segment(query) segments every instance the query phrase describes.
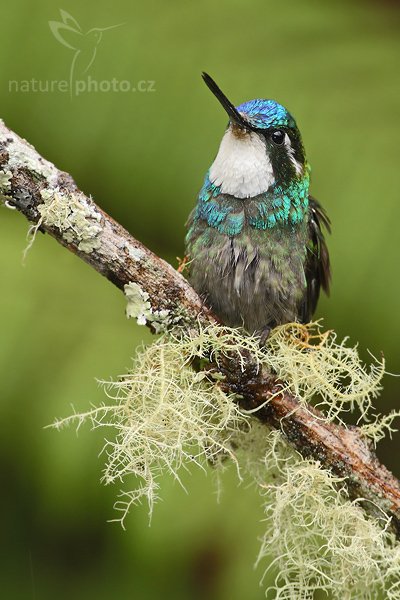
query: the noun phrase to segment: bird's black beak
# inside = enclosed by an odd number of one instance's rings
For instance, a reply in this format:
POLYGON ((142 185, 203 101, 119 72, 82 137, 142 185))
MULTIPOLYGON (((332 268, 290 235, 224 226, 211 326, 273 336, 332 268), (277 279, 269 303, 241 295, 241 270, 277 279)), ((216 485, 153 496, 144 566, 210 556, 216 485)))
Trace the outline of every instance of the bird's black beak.
POLYGON ((248 130, 252 129, 250 125, 238 111, 221 90, 216 83, 207 73, 203 72, 202 75, 204 81, 208 87, 215 96, 219 101, 229 116, 231 121, 243 129, 248 130))

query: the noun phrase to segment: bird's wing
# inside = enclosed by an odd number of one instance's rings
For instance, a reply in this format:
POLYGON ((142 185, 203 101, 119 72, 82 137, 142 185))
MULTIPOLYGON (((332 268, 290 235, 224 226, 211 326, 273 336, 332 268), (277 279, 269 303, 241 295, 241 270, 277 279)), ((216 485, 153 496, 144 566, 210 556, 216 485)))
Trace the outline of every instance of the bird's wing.
POLYGON ((316 199, 310 196, 309 199, 309 208, 310 212, 309 221, 309 239, 305 269, 305 274, 307 283, 307 287, 302 308, 302 318, 303 322, 308 322, 311 318, 316 308, 321 288, 329 295, 329 291, 331 274, 329 254, 323 232, 324 227, 330 234, 330 221, 325 211, 316 199))

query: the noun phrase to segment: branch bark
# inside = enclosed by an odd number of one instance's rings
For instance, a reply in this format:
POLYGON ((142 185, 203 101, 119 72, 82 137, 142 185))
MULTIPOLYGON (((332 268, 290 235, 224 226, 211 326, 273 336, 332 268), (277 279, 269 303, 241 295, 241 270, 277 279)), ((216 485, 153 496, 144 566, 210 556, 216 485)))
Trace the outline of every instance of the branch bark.
MULTIPOLYGON (((143 292, 153 318, 147 321, 154 330, 158 314, 163 314, 164 325, 179 320, 188 328, 218 322, 181 274, 135 239, 120 225, 78 189, 72 177, 41 157, 31 145, 9 129, 0 120, 0 197, 8 206, 16 209, 38 228, 49 234, 65 247, 77 255, 122 290, 129 283, 136 283, 143 292)), ((270 401, 255 414, 265 424, 280 430, 289 442, 303 457, 318 460, 322 467, 345 479, 350 498, 363 498, 366 512, 381 516, 381 510, 391 517, 393 529, 400 540, 400 483, 377 458, 357 427, 348 428, 324 421, 316 409, 301 406, 297 399, 285 392, 275 395, 279 388, 279 383, 270 373, 260 372, 250 363, 243 372, 233 360, 227 361, 218 368, 225 378, 221 385, 226 392, 233 392, 242 395, 241 405, 249 410, 270 401)))

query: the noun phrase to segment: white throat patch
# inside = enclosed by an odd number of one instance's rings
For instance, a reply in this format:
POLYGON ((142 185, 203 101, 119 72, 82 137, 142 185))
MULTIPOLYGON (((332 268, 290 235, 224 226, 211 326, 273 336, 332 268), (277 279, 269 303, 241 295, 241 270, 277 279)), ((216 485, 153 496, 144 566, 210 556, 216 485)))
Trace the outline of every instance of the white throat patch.
POLYGON ((218 153, 210 169, 209 175, 210 181, 221 188, 221 192, 240 198, 246 198, 253 197, 268 190, 275 181, 272 165, 267 154, 265 144, 257 133, 251 132, 243 134, 243 137, 237 137, 229 127, 223 136, 218 153))

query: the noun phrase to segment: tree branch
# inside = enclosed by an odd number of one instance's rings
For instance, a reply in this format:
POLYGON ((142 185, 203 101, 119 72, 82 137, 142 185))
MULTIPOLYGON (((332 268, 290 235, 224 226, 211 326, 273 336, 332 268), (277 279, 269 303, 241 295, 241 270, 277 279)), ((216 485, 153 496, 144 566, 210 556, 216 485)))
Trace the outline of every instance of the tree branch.
MULTIPOLYGON (((0 120, 0 197, 7 206, 17 209, 40 230, 47 233, 94 268, 122 290, 128 283, 135 283, 142 292, 151 316, 146 323, 156 331, 162 323, 167 328, 179 321, 187 328, 218 323, 216 319, 181 274, 135 239, 123 228, 78 189, 71 176, 61 171, 40 156, 33 147, 10 130, 0 120)), ((279 393, 279 383, 270 373, 258 371, 251 363, 242 371, 234 360, 228 361, 216 368, 225 376, 222 386, 225 391, 240 394, 243 408, 250 409, 267 404, 254 414, 266 424, 280 430, 292 446, 306 458, 312 458, 334 474, 345 478, 350 498, 365 498, 363 505, 367 512, 380 516, 382 510, 392 518, 392 526, 400 540, 400 483, 378 460, 358 428, 349 428, 324 421, 316 409, 302 406, 297 399, 286 392, 279 393)))

